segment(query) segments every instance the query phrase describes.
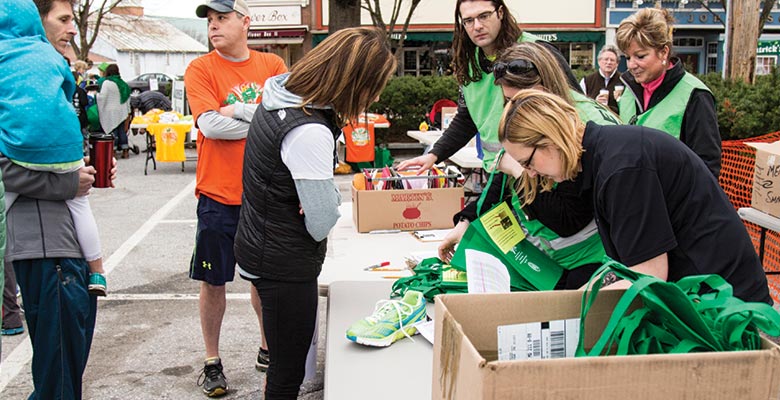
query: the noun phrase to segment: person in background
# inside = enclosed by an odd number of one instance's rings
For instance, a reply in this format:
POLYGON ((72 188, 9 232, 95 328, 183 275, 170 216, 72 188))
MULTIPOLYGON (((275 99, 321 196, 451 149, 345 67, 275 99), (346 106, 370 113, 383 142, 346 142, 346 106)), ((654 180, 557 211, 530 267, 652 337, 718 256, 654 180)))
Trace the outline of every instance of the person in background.
POLYGON ((83 89, 85 85, 86 74, 89 67, 86 61, 81 60, 77 60, 73 63, 72 68, 76 75, 76 81, 77 85, 83 89))
POLYGON ((714 96, 706 85, 693 75, 685 71, 681 61, 672 57, 672 40, 673 18, 667 9, 644 8, 621 22, 616 34, 616 43, 628 60, 628 71, 622 74, 621 78, 626 87, 619 101, 620 118, 626 123, 659 129, 680 140, 695 152, 705 163, 717 179, 721 168, 721 138, 719 132, 714 96))
POLYGON ((140 93, 136 96, 131 96, 130 101, 131 108, 134 110, 138 110, 141 114, 145 114, 153 109, 159 109, 163 111, 172 111, 172 105, 170 99, 161 92, 148 90, 140 93))
MULTIPOLYGON (((583 198, 591 199, 600 235, 607 255, 637 272, 673 282, 690 275, 718 274, 733 286, 733 295, 745 301, 772 303, 765 274, 744 224, 709 169, 699 157, 678 140, 659 130, 638 126, 600 126, 591 122, 585 124, 572 106, 556 96, 537 90, 529 89, 518 92, 507 105, 501 121, 499 134, 508 155, 527 166, 520 179, 520 188, 526 192, 525 203, 530 205, 537 200, 527 189, 538 185, 530 178, 537 178, 545 191, 557 184, 572 180, 583 198)), ((609 288, 627 288, 631 283, 620 280, 609 288)))
POLYGON ((97 97, 98 115, 101 127, 105 133, 109 133, 113 135, 115 139, 117 149, 122 151, 121 158, 125 159, 129 158, 129 147, 127 133, 127 123, 130 112, 130 87, 122 79, 120 75, 119 68, 116 64, 109 64, 104 71, 104 77, 98 81, 99 87, 97 97))
MULTIPOLYGON (((242 163, 249 124, 257 109, 267 79, 287 71, 284 61, 276 55, 249 50, 247 36, 250 23, 249 8, 243 0, 213 0, 196 8, 196 16, 208 20, 208 36, 215 50, 190 63, 184 75, 188 99, 198 132, 197 141, 198 162, 196 172, 196 189, 198 222, 196 241, 189 274, 190 278, 200 281, 200 319, 206 354, 203 372, 198 382, 207 396, 218 396, 228 392, 228 383, 224 373, 219 351, 219 340, 222 322, 226 307, 226 282, 234 280, 236 265, 233 245, 242 201, 242 163)), ((267 370, 269 363, 269 353, 263 328, 262 307, 256 291, 250 289, 251 302, 260 326, 261 342, 255 365, 259 371, 267 370)), ((254 277, 242 270, 240 265, 237 270, 242 277, 254 277)))
MULTIPOLYGON (((552 190, 540 193, 536 190, 532 191, 538 200, 524 207, 525 220, 521 223, 534 243, 550 244, 539 248, 565 269, 556 289, 576 289, 586 283, 591 274, 600 266, 605 253, 596 229, 591 200, 580 196, 573 182, 562 182, 552 190)), ((523 42, 514 45, 501 52, 493 67, 495 84, 499 86, 507 99, 511 99, 520 89, 535 88, 555 94, 574 106, 582 119, 604 125, 615 125, 620 123, 607 108, 573 89, 568 84, 566 77, 558 66, 552 53, 539 43, 523 42)), ((470 223, 478 217, 477 202, 471 202, 454 217, 455 228, 447 235, 438 248, 440 258, 448 263, 470 223)), ((504 171, 510 175, 509 186, 522 175, 524 168, 513 159, 505 155, 500 161, 499 168, 502 172, 493 178, 493 183, 489 188, 481 212, 485 212, 504 199, 500 198, 504 171)))
POLYGON ((579 91, 579 86, 567 62, 555 47, 524 31, 520 28, 503 0, 457 0, 455 10, 455 28, 453 42, 453 63, 457 80, 461 86, 457 113, 450 125, 428 154, 401 162, 397 168, 404 170, 414 166, 420 167, 422 171, 429 169, 435 163, 447 159, 464 146, 478 133, 484 155, 483 164, 486 170, 492 168, 494 159, 501 147, 497 137, 497 125, 504 105, 503 95, 498 87, 494 85, 493 64, 498 54, 516 42, 539 41, 554 53, 558 64, 566 75, 571 87, 579 91))
POLYGON ((290 73, 267 80, 262 103, 250 127, 244 161, 244 194, 235 243, 236 258, 242 269, 253 276, 252 282, 261 298, 271 363, 267 372, 265 400, 296 399, 305 373, 305 362, 315 328, 318 299, 318 277, 326 254, 327 236, 339 217, 340 194, 333 180, 333 163, 336 139, 347 122, 358 118, 379 96, 396 69, 396 61, 383 31, 373 28, 347 28, 332 34, 295 64, 290 73))
MULTIPOLYGON (((13 269, 12 263, 4 263, 4 284, 2 306, 2 329, 1 334, 4 336, 11 336, 24 333, 24 328, 22 318, 22 312, 18 302, 17 289, 17 283, 13 269)), ((4 237, 4 225, 1 232, 4 237)))
POLYGON ((596 99, 599 103, 607 105, 615 114, 619 113, 616 99, 622 93, 615 93, 615 85, 623 86, 617 69, 620 58, 618 49, 615 45, 607 44, 599 51, 598 58, 598 70, 588 75, 581 79, 580 84, 582 91, 589 97, 596 99), (607 93, 601 92, 606 89, 607 93))
MULTIPOLYGON (((77 85, 75 92, 72 99, 72 104, 80 123, 80 128, 84 142, 84 151, 86 156, 88 150, 88 138, 89 134, 88 129, 88 125, 87 108, 89 104, 89 98, 87 92, 81 85, 77 85)), ((85 88, 87 80, 85 78, 82 82, 85 88)), ((76 74, 74 71, 74 79, 76 78, 76 74)))

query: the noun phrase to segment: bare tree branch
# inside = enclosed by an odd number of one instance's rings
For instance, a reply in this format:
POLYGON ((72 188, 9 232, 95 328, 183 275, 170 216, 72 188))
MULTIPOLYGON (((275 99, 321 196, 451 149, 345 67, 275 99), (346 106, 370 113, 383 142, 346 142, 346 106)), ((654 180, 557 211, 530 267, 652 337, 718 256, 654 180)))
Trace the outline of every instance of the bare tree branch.
POLYGON ((98 36, 103 22, 103 17, 114 9, 122 0, 101 0, 98 7, 98 1, 88 0, 81 0, 74 12, 74 20, 78 33, 78 44, 75 37, 71 40, 71 44, 78 59, 83 60, 87 59, 90 51, 98 36))

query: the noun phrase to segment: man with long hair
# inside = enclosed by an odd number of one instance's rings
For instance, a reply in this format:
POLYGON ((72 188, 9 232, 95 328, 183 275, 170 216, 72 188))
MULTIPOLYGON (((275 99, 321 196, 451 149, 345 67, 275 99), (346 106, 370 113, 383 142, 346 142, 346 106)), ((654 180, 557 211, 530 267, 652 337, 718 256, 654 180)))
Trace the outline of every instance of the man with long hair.
POLYGON ((447 159, 464 146, 478 133, 484 154, 483 165, 486 169, 491 169, 495 156, 502 147, 497 137, 498 121, 503 110, 504 98, 501 89, 494 84, 493 63, 500 52, 517 42, 539 42, 544 44, 554 53, 561 68, 566 74, 571 88, 580 91, 579 86, 570 69, 568 63, 554 46, 521 29, 503 0, 457 0, 455 12, 455 26, 452 51, 455 76, 461 86, 457 113, 450 125, 428 154, 405 161, 399 165, 400 170, 413 166, 418 166, 425 170, 430 168, 434 163, 447 159))

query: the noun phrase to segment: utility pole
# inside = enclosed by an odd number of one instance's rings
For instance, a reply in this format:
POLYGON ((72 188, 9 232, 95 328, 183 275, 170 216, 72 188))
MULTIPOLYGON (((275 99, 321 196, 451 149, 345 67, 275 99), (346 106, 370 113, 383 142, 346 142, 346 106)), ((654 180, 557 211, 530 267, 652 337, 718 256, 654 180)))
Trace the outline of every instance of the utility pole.
POLYGON ((738 79, 748 83, 752 83, 755 75, 756 55, 759 33, 759 6, 760 0, 729 0, 727 5, 726 56, 724 67, 725 78, 738 79))

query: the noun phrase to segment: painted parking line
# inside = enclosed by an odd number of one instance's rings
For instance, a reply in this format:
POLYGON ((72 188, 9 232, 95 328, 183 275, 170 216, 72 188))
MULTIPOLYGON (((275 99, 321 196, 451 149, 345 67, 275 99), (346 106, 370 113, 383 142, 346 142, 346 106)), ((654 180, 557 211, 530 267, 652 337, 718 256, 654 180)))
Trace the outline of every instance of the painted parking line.
MULTIPOLYGON (((111 296, 99 299, 101 302, 122 301, 160 301, 183 300, 199 300, 199 294, 195 293, 191 294, 167 293, 145 294, 120 294, 112 293, 111 296)), ((250 300, 250 293, 226 293, 226 300, 250 300)))
MULTIPOLYGON (((135 232, 105 261, 104 266, 106 277, 118 265, 122 262, 127 255, 172 211, 177 207, 182 200, 194 193, 195 185, 196 182, 194 178, 188 185, 156 212, 135 232)), ((31 360, 32 356, 32 348, 30 343, 29 336, 26 336, 14 349, 0 365, 0 394, 5 388, 31 360)), ((113 293, 111 297, 116 297, 113 293)))

